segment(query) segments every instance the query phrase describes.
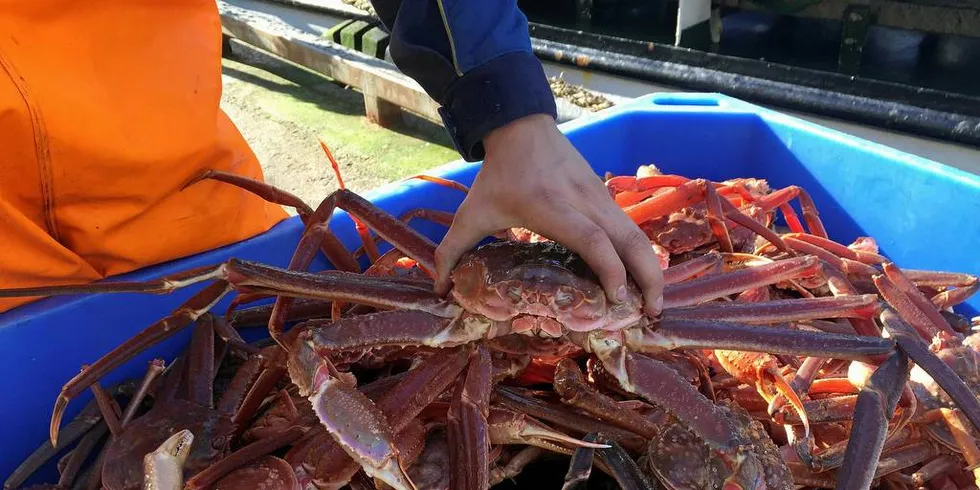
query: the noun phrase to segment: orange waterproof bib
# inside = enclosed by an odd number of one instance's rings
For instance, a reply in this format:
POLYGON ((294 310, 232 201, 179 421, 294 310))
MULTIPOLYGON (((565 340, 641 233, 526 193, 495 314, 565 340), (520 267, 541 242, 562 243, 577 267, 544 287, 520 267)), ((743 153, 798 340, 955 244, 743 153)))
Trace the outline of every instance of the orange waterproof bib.
MULTIPOLYGON (((181 191, 183 185, 207 169, 219 169, 258 179, 263 178, 257 159, 228 117, 219 108, 221 89, 221 27, 214 0, 142 0, 79 2, 47 0, 0 0, 0 288, 87 282, 215 248, 259 234, 288 216, 283 209, 227 184, 205 181, 181 191)), ((23 303, 24 299, 0 300, 0 312, 23 303)))

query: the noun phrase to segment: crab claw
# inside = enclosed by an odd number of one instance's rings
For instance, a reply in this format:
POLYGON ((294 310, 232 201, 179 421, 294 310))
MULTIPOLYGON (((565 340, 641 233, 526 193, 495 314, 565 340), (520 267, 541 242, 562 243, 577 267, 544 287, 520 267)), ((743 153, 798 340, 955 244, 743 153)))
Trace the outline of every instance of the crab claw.
POLYGON ((368 476, 379 479, 396 490, 418 490, 406 472, 401 455, 396 447, 394 433, 385 416, 367 396, 356 389, 352 381, 344 378, 327 359, 319 356, 307 342, 308 332, 295 335, 286 334, 293 337, 291 353, 288 365, 291 380, 300 388, 300 394, 308 397, 319 420, 336 442, 364 471, 368 476))
POLYGON ((811 434, 810 423, 802 401, 797 393, 789 383, 778 373, 773 370, 767 370, 760 373, 760 384, 764 376, 768 375, 769 380, 772 384, 772 387, 779 396, 770 396, 768 402, 768 414, 772 417, 778 412, 780 407, 778 404, 781 400, 780 396, 788 402, 798 414, 804 427, 804 434, 803 439, 809 439, 811 434))
POLYGON ((317 384, 318 390, 310 398, 314 411, 321 422, 350 457, 361 465, 367 475, 379 479, 397 490, 417 490, 403 467, 400 455, 394 443, 392 431, 383 416, 373 403, 363 394, 337 378, 323 376, 323 380, 317 384))
POLYGON ((605 449, 611 447, 606 444, 594 443, 576 439, 554 430, 522 413, 502 408, 492 407, 489 413, 488 421, 490 439, 493 444, 526 444, 552 450, 556 447, 550 443, 567 445, 570 449, 583 448, 605 449))
POLYGON ((189 456, 194 438, 193 434, 188 430, 184 429, 174 434, 166 440, 155 450, 145 455, 144 460, 144 489, 151 490, 181 490, 184 485, 183 479, 184 465, 189 456))

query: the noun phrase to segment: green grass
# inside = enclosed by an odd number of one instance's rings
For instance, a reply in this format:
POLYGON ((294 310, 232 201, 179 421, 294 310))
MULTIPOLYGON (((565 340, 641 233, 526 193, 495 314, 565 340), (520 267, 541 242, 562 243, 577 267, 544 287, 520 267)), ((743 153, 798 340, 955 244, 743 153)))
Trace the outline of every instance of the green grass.
MULTIPOLYGON (((223 73, 235 81, 226 84, 225 90, 232 96, 245 102, 259 117, 266 116, 306 134, 313 132, 324 140, 341 163, 355 167, 357 176, 380 182, 395 180, 460 158, 443 127, 410 114, 404 114, 404 123, 390 129, 383 128, 366 120, 362 94, 314 73, 262 53, 235 45, 233 59, 223 59, 223 73)), ((269 138, 285 138, 290 136, 271 134, 269 138)))

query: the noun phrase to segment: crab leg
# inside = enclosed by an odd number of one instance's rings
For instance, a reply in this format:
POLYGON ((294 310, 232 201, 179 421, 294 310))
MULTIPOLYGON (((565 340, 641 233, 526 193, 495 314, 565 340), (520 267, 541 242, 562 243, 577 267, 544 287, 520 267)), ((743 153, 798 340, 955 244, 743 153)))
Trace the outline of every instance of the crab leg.
POLYGON ((561 398, 562 402, 579 409, 600 419, 640 435, 647 439, 654 437, 659 431, 653 422, 636 411, 625 408, 611 398, 595 389, 587 383, 583 374, 574 361, 568 358, 563 358, 556 366, 553 386, 555 391, 561 398))
POLYGON ((689 279, 703 272, 711 270, 720 271, 723 261, 721 254, 712 250, 705 254, 677 265, 669 267, 663 271, 664 284, 667 285, 678 283, 689 279))
MULTIPOLYGON (((607 180, 605 184, 617 203, 622 207, 636 204, 648 198, 661 189, 680 186, 691 181, 689 178, 677 175, 652 175, 643 177, 627 176, 615 176, 607 180)), ((729 185, 722 183, 712 182, 712 186, 719 195, 728 196, 736 193, 735 198, 741 200, 751 198, 751 194, 742 187, 729 185)))
MULTIPOLYGON (((400 434, 419 413, 433 402, 459 375, 466 368, 471 350, 468 346, 458 348, 443 349, 409 372, 377 399, 376 406, 391 427, 393 431, 400 434)), ((319 474, 328 473, 331 480, 327 483, 336 483, 342 485, 348 481, 359 468, 357 455, 351 455, 332 439, 314 454, 322 455, 316 465, 319 474)), ((366 393, 371 399, 376 395, 366 393)))
POLYGON ((945 455, 937 458, 925 464, 915 471, 909 478, 909 482, 916 487, 923 487, 931 480, 936 477, 950 472, 958 468, 959 462, 955 456, 949 455, 945 455))
POLYGON ((447 427, 447 434, 450 451, 450 488, 457 490, 475 490, 486 489, 489 485, 490 441, 487 421, 489 410, 492 368, 489 351, 483 345, 478 345, 472 355, 465 377, 461 379, 456 388, 450 406, 447 427))
POLYGON ((690 281, 664 286, 664 309, 693 305, 750 289, 768 285, 803 276, 816 274, 821 266, 817 257, 804 256, 775 261, 771 263, 730 272, 705 276, 690 281))
POLYGON ((593 336, 590 343, 591 349, 607 371, 616 378, 623 389, 641 397, 665 411, 715 453, 726 460, 746 462, 726 478, 722 488, 732 485, 737 485, 739 481, 752 481, 760 477, 764 471, 758 461, 745 457, 745 441, 740 435, 739 427, 734 417, 722 407, 711 402, 674 370, 657 360, 630 351, 624 346, 593 336))
MULTIPOLYGON (((455 214, 450 212, 443 211, 425 208, 414 208, 401 214, 398 219, 404 223, 408 224, 414 219, 419 219, 448 227, 452 225, 455 214)), ((353 257, 358 257, 365 253, 362 245, 353 252, 353 257)), ((380 236, 372 238, 377 247, 383 240, 380 236)))
MULTIPOLYGON (((790 384, 794 391, 802 396, 806 394, 810 386, 820 370, 829 360, 815 357, 807 357, 790 384)), ((832 267, 823 267, 828 286, 837 298, 858 296, 857 291, 842 272, 832 267)), ((854 331, 858 334, 875 337, 879 337, 881 333, 876 323, 871 318, 862 317, 849 319, 854 331)), ((770 405, 771 410, 779 410, 786 401, 783 397, 777 397, 770 405)), ((872 295, 876 300, 878 296, 872 295)), ((878 313, 876 307, 874 313, 878 313)))
POLYGON ((310 223, 306 233, 323 233, 328 230, 329 222, 335 208, 341 209, 363 222, 366 226, 414 260, 418 261, 421 266, 430 271, 435 271, 435 260, 434 256, 436 245, 411 227, 386 213, 375 205, 362 197, 345 189, 340 189, 330 194, 318 207, 310 219, 310 223))
POLYGON ((556 431, 520 412, 498 407, 490 407, 487 423, 490 442, 495 445, 510 444, 526 444, 540 448, 560 452, 564 448, 563 444, 575 448, 582 447, 605 448, 610 446, 581 441, 556 431))
POLYGON ((816 207, 814 202, 807 192, 801 187, 793 185, 775 191, 757 200, 754 204, 770 212, 777 207, 787 203, 791 200, 795 198, 799 199, 805 220, 812 234, 826 239, 828 235, 821 221, 816 207))
MULTIPOLYGON (((150 360, 149 366, 135 393, 130 399, 120 421, 120 425, 123 431, 132 420, 143 401, 155 388, 153 384, 166 368, 163 361, 159 359, 150 360)), ((85 488, 89 490, 100 488, 102 472, 107 451, 114 438, 111 434, 104 443, 96 459, 90 467, 85 488)))
MULTIPOLYGON (((906 296, 912 307, 917 308, 928 320, 936 330, 952 334, 954 330, 940 313, 938 309, 897 266, 890 262, 886 262, 883 266, 884 274, 898 290, 906 296)), ((888 302, 894 305, 893 301, 902 301, 898 297, 896 292, 890 291, 891 297, 888 302)), ((880 288, 885 287, 890 289, 890 285, 877 281, 876 282, 884 297, 884 291, 880 288)))
MULTIPOLYGON (((313 318, 329 317, 333 302, 316 299, 297 299, 293 304, 288 315, 285 319, 286 322, 304 321, 313 318)), ((269 304, 234 310, 227 317, 228 321, 238 328, 257 327, 267 325, 270 319, 274 304, 269 304)))
MULTIPOLYGON (((434 263, 435 244, 404 223, 392 217, 362 197, 347 190, 342 188, 328 195, 304 222, 306 229, 290 263, 289 270, 299 271, 308 269, 315 254, 315 249, 334 237, 328 225, 336 207, 346 211, 355 223, 365 248, 373 260, 377 258, 377 252, 366 228, 373 229, 377 234, 418 262, 421 267, 431 274, 435 270, 434 263)), ((293 299, 279 296, 273 309, 269 324, 270 333, 277 342, 281 340, 280 334, 293 299)), ((261 190, 264 194, 273 198, 284 199, 294 205, 296 200, 281 191, 263 183, 251 182, 248 188, 261 190)), ((353 255, 342 248, 333 255, 346 255, 341 261, 355 261, 353 255)), ((322 140, 321 145, 337 171, 340 180, 339 169, 322 140)), ((241 183, 240 177, 231 183, 241 183)), ((305 215, 308 211, 308 207, 302 210, 305 215)), ((361 270, 356 266, 355 271, 361 270)))
POLYGON ((61 470, 61 475, 57 487, 60 488, 69 488, 78 476, 79 470, 82 464, 91 454, 100 440, 108 433, 108 427, 104 420, 97 424, 93 429, 83 436, 76 447, 68 454, 64 460, 64 466, 61 470))
POLYGON ((980 402, 960 377, 944 362, 936 356, 908 323, 891 309, 886 309, 881 313, 880 317, 885 329, 901 349, 909 355, 913 361, 938 383, 960 409, 974 427, 980 428, 980 402))
POLYGON ((535 418, 572 431, 583 433, 599 431, 611 438, 634 449, 640 450, 645 447, 647 441, 631 429, 622 429, 614 425, 597 420, 593 417, 586 416, 563 405, 550 403, 533 397, 524 390, 511 387, 498 386, 495 390, 496 401, 507 408, 527 414, 535 418))
POLYGON ((969 274, 950 272, 913 269, 904 269, 903 272, 912 282, 919 286, 945 287, 949 286, 962 287, 971 287, 978 282, 978 277, 969 274))
POLYGON ((877 295, 868 295, 812 298, 700 305, 666 309, 663 314, 663 318, 694 319, 740 322, 752 324, 763 324, 831 318, 841 318, 850 317, 871 319, 877 312, 877 295))
POLYGON ((686 182, 678 187, 634 205, 623 209, 635 223, 643 223, 657 217, 667 215, 674 211, 685 208, 701 200, 705 200, 708 211, 708 221, 723 251, 732 252, 730 237, 724 217, 760 235, 779 249, 786 252, 791 251, 777 234, 758 221, 744 214, 726 199, 720 199, 713 186, 703 179, 694 179, 686 182))
POLYGON ((235 470, 285 446, 296 443, 308 432, 308 428, 294 426, 285 429, 278 433, 256 441, 249 444, 223 458, 190 478, 182 488, 189 490, 195 490, 208 488, 219 479, 235 470))
POLYGON ((300 339, 291 350, 291 364, 297 363, 296 369, 291 366, 290 372, 302 395, 308 397, 319 420, 335 440, 361 467, 368 475, 380 479, 397 490, 416 490, 415 486, 406 473, 403 458, 393 441, 395 432, 371 400, 344 380, 335 376, 335 371, 326 359, 318 356, 300 339))
MULTIPOLYGON (((306 227, 310 226, 310 220, 314 214, 314 210, 297 196, 268 184, 242 176, 218 170, 209 170, 189 183, 184 188, 203 180, 210 179, 230 184, 250 192, 270 202, 295 209, 306 227)), ((361 272, 361 267, 336 236, 332 233, 324 233, 318 247, 336 269, 352 272, 361 272)))
POLYGON ((892 356, 878 366, 859 393, 854 413, 854 420, 843 463, 837 475, 838 481, 838 489, 867 489, 871 485, 886 438, 888 424, 896 408, 909 376, 910 362, 904 351, 898 349, 892 356))
POLYGON ((869 477, 867 485, 861 486, 861 482, 849 480, 839 471, 836 475, 828 472, 815 473, 808 470, 800 463, 788 463, 793 471, 794 481, 797 485, 820 488, 855 489, 866 489, 871 488, 871 482, 926 461, 936 456, 937 452, 935 445, 923 442, 918 442, 905 445, 884 453, 881 458, 868 469, 869 477))
MULTIPOLYGON (((634 327, 623 331, 624 344, 631 350, 641 352, 655 352, 663 350, 690 349, 718 349, 799 356, 807 356, 866 361, 869 357, 890 354, 894 349, 895 342, 890 339, 796 330, 711 321, 663 318, 658 325, 650 327, 634 327)), ((613 334, 597 331, 592 334, 595 339, 612 338, 613 334)))
POLYGON ((173 314, 155 323, 138 334, 124 342, 81 372, 66 383, 56 401, 50 424, 50 439, 52 444, 56 443, 61 420, 68 403, 103 376, 148 347, 180 331, 213 307, 231 289, 222 281, 208 286, 179 307, 173 314))
POLYGON ((305 324, 308 329, 302 333, 312 342, 313 348, 325 356, 333 351, 350 350, 387 345, 416 345, 432 347, 452 347, 483 339, 488 335, 490 325, 469 325, 465 322, 450 318, 442 318, 425 312, 406 310, 395 310, 348 317, 336 322, 311 321, 305 324))
POLYGON ((656 406, 661 407, 713 446, 729 450, 735 449, 731 444, 737 429, 726 415, 670 367, 655 359, 630 352, 627 348, 608 342, 592 341, 590 348, 605 368, 620 384, 626 391, 640 396, 656 406))
MULTIPOLYGON (((595 434, 595 442, 599 443, 608 444, 608 448, 595 450, 599 460, 609 469, 605 470, 616 480, 621 489, 628 490, 644 490, 658 488, 638 467, 632 458, 616 441, 609 439, 603 434, 595 434)), ((590 440, 588 435, 585 440, 590 440)))
POLYGON ((974 438, 971 434, 964 419, 962 410, 940 408, 941 413, 957 444, 967 464, 972 470, 974 477, 975 483, 980 484, 980 452, 974 438))
POLYGON ((840 257, 829 251, 816 245, 790 237, 783 237, 784 243, 792 249, 801 253, 817 256, 842 272, 846 274, 850 274, 868 276, 872 276, 880 272, 872 266, 858 261, 840 257))
POLYGON ((879 254, 863 251, 857 251, 828 238, 806 233, 789 233, 782 236, 784 240, 790 238, 817 246, 834 254, 838 257, 860 262, 870 265, 876 265, 884 263, 888 260, 879 254))
POLYGON ((20 488, 26 480, 63 448, 81 438, 103 420, 96 399, 93 398, 82 410, 79 415, 66 425, 60 432, 57 444, 52 445, 50 440, 47 440, 39 447, 10 474, 4 484, 5 489, 20 488))
MULTIPOLYGON (((562 490, 584 490, 588 488, 588 481, 590 477, 594 459, 595 449, 591 447, 582 447, 575 451, 570 461, 569 468, 566 474, 562 488, 562 490)), ((589 433, 585 439, 595 440, 598 435, 594 433, 589 433)))
POLYGON ((684 183, 664 193, 623 209, 626 213, 635 223, 640 224, 668 214, 673 211, 687 207, 699 200, 704 200, 708 208, 707 219, 709 224, 718 241, 720 248, 725 252, 733 252, 731 240, 728 230, 723 218, 725 213, 722 208, 721 200, 710 183, 703 179, 696 179, 684 183))
MULTIPOLYGON (((811 471, 820 472, 824 472, 841 467, 844 464, 848 443, 846 439, 831 445, 815 456, 808 456, 803 462, 811 471)), ((912 431, 909 427, 905 427, 886 437, 883 444, 881 454, 887 454, 893 452, 894 449, 904 446, 918 439, 916 431, 912 431)), ((852 413, 848 420, 854 417, 852 413)))
MULTIPOLYGON (((357 217, 352 215, 351 217, 364 248, 369 258, 372 262, 376 261, 380 255, 376 246, 370 235, 368 228, 357 217)), ((346 189, 338 162, 334 158, 331 151, 321 137, 319 140, 321 147, 328 158, 335 173, 339 187, 342 191, 346 189)))
POLYGON ((935 295, 931 300, 938 308, 950 308, 963 302, 977 292, 980 288, 980 281, 974 280, 973 284, 965 287, 959 287, 951 291, 944 291, 935 295))
MULTIPOLYGON (((335 209, 339 208, 349 213, 356 222, 366 221, 381 236, 416 260, 428 271, 434 271, 434 257, 435 245, 415 230, 396 220, 363 198, 345 189, 341 189, 332 193, 322 201, 310 219, 288 267, 289 271, 304 271, 309 268, 315 254, 313 246, 322 242, 324 236, 330 234, 329 223, 335 209)), ((280 334, 294 298, 280 295, 276 300, 268 326, 271 337, 282 345, 280 334)), ((367 247, 374 244, 364 231, 361 236, 370 255, 372 249, 367 247)), ((323 298, 335 300, 340 298, 323 298)))
MULTIPOLYGON (((300 483, 295 471, 288 462, 275 456, 265 455, 256 460, 236 469, 216 482, 213 488, 227 488, 231 489, 242 488, 253 488, 257 482, 261 482, 263 488, 289 490, 297 490, 303 488, 300 483)), ((185 486, 184 490, 191 490, 185 486)))

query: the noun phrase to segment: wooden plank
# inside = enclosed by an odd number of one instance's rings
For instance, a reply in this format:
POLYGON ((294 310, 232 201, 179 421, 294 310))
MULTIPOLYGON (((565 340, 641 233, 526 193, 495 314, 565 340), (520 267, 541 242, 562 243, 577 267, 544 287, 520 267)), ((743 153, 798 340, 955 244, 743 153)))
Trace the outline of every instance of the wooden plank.
POLYGON ((438 113, 438 103, 431 98, 416 81, 393 68, 386 62, 343 47, 295 28, 274 16, 243 9, 218 1, 223 33, 252 46, 319 73, 361 91, 364 95, 369 117, 383 125, 400 118, 393 117, 392 112, 397 107, 441 125, 442 120, 438 113))

